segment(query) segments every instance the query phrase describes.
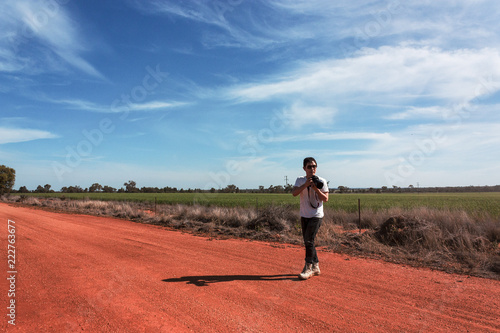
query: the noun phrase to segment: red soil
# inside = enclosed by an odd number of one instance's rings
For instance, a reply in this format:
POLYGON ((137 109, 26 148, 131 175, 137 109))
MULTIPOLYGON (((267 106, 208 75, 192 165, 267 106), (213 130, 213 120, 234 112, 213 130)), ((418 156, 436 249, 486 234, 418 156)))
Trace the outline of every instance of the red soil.
POLYGON ((500 282, 496 281, 408 267, 375 260, 362 259, 326 252, 319 252, 322 274, 307 281, 298 281, 297 276, 303 265, 304 250, 298 246, 239 240, 219 240, 195 236, 159 227, 110 218, 64 214, 0 204, 1 254, 5 277, 7 273, 7 225, 9 219, 15 221, 16 231, 16 315, 15 326, 8 324, 9 280, 1 278, 0 330, 27 332, 249 332, 321 332, 399 332, 406 331, 487 332, 500 331, 500 282))

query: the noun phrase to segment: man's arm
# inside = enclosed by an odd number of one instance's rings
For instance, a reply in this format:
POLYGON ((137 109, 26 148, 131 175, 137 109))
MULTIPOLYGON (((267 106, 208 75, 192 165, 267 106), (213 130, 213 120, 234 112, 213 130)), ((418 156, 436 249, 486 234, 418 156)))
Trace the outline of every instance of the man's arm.
POLYGON ((313 184, 312 179, 307 179, 305 183, 299 187, 295 186, 293 187, 292 191, 292 195, 295 196, 299 195, 299 194, 309 186, 312 184, 313 184))
POLYGON ((324 202, 327 202, 329 198, 329 192, 323 192, 315 186, 313 185, 312 187, 316 192, 318 195, 318 199, 324 202))

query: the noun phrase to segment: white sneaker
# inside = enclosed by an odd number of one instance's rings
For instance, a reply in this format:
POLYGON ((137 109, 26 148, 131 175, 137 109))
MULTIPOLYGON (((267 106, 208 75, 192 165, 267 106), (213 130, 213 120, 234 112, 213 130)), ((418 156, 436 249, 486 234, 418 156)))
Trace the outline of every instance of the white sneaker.
POLYGON ((312 268, 313 274, 316 276, 321 274, 320 268, 319 267, 319 263, 313 263, 312 268))
POLYGON ((303 270, 299 275, 299 279, 303 280, 307 280, 308 279, 314 275, 314 273, 312 269, 313 264, 307 263, 306 263, 303 270))

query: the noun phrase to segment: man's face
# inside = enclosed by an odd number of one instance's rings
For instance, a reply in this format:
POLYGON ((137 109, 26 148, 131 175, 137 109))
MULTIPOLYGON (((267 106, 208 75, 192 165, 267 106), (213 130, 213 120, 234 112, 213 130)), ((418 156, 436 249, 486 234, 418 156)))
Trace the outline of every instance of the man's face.
POLYGON ((314 161, 312 162, 308 162, 308 163, 304 168, 304 169, 306 173, 307 177, 311 177, 311 176, 315 175, 317 168, 317 166, 315 162, 314 161))

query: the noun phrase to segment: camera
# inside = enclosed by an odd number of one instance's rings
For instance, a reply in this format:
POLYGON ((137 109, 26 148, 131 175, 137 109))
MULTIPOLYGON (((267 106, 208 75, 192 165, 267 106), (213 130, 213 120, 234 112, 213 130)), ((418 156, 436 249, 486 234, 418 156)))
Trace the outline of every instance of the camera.
POLYGON ((324 185, 322 181, 320 180, 318 176, 314 175, 311 178, 313 182, 318 189, 322 189, 323 185, 324 185))

